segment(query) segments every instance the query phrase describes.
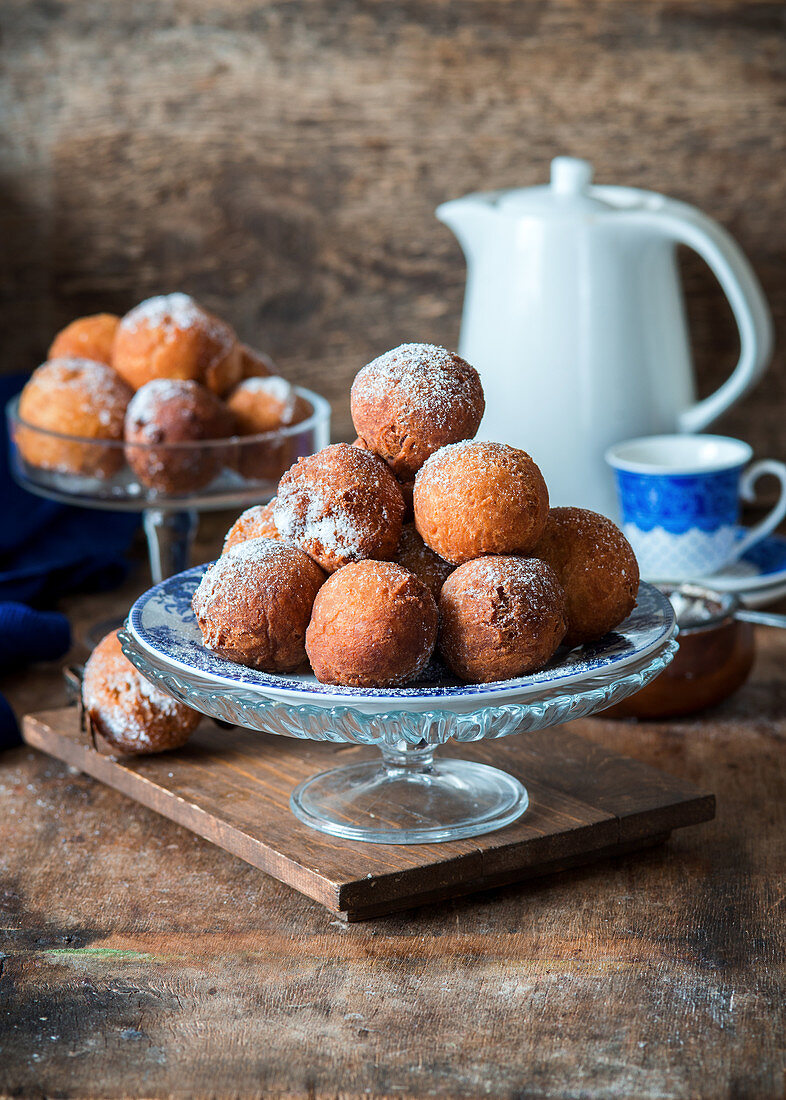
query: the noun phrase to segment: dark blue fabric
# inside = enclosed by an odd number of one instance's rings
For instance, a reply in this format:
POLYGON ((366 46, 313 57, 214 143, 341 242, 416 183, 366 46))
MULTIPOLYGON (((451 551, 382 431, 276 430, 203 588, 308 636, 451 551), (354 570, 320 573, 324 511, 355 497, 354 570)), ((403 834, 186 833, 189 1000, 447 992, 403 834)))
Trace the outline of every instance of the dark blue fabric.
POLYGON ((35 610, 21 603, 0 601, 0 667, 6 669, 11 666, 38 660, 54 660, 64 655, 71 646, 71 634, 69 624, 65 616, 55 611, 35 610))
POLYGON ((16 717, 10 706, 4 696, 0 693, 0 752, 4 749, 9 748, 20 743, 21 739, 16 717))
MULTIPOLYGON (((37 660, 53 660, 63 655, 71 645, 68 622, 62 614, 31 609, 47 608, 63 594, 80 590, 104 590, 119 585, 127 574, 125 554, 140 519, 137 515, 73 508, 34 496, 15 484, 10 472, 5 404, 24 385, 26 375, 0 377, 0 408, 4 409, 0 432, 0 673, 6 674, 13 666, 37 660)), ((16 721, 6 701, 0 695, 0 748, 19 742, 16 721)))

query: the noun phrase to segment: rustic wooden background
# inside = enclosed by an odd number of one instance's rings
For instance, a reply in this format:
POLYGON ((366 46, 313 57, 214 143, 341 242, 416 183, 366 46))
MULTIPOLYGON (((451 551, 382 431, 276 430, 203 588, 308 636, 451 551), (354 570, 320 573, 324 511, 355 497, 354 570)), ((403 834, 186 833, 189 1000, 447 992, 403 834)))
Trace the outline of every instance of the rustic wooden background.
MULTIPOLYGON (((784 361, 786 129, 783 124, 784 9, 781 3, 695 0, 147 0, 106 5, 98 0, 2 0, 4 51, 0 201, 0 370, 33 367, 54 331, 73 316, 102 309, 123 311, 143 296, 182 287, 234 322, 243 337, 271 351, 289 376, 323 390, 335 403, 337 437, 349 435, 347 387, 356 370, 373 355, 406 339, 456 344, 464 275, 463 257, 452 235, 432 217, 437 203, 475 189, 543 182, 551 156, 564 151, 593 159, 599 181, 646 186, 695 203, 729 227, 754 263, 781 326, 779 354, 767 379, 722 425, 751 439, 758 450, 786 458, 784 361)), ((697 259, 684 265, 703 393, 727 374, 736 356, 735 332, 721 295, 697 259)))

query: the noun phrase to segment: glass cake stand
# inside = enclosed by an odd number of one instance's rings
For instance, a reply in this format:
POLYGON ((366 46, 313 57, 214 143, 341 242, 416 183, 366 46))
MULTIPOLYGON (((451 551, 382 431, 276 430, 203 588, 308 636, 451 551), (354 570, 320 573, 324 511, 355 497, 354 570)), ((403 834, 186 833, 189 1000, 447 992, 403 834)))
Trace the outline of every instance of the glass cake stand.
POLYGON ((309 390, 295 386, 295 391, 309 402, 313 411, 309 418, 293 426, 262 434, 201 442, 128 445, 121 441, 87 439, 33 427, 19 418, 19 396, 11 400, 6 409, 9 432, 11 469, 16 482, 32 493, 78 507, 142 513, 154 584, 187 568, 200 512, 233 509, 240 511, 252 505, 269 501, 274 496, 279 478, 299 457, 309 455, 329 444, 330 406, 324 398, 309 390), (163 489, 144 483, 129 463, 129 455, 134 467, 148 471, 147 479, 171 486, 163 489))
POLYGON ((312 674, 272 675, 224 660, 203 646, 190 602, 206 564, 165 580, 136 600, 120 636, 123 651, 143 674, 173 696, 211 717, 256 730, 300 738, 379 747, 382 758, 332 769, 307 779, 293 791, 290 804, 295 815, 309 826, 340 838, 381 843, 405 844, 454 840, 493 831, 516 820, 527 810, 528 793, 518 780, 498 769, 472 761, 434 758, 435 749, 449 740, 472 741, 527 732, 592 714, 640 690, 670 663, 677 648, 675 615, 670 601, 654 587, 642 583, 636 608, 620 627, 595 644, 559 652, 545 669, 520 679, 480 685, 460 683, 435 661, 415 686, 398 689, 358 689, 319 684, 312 674))

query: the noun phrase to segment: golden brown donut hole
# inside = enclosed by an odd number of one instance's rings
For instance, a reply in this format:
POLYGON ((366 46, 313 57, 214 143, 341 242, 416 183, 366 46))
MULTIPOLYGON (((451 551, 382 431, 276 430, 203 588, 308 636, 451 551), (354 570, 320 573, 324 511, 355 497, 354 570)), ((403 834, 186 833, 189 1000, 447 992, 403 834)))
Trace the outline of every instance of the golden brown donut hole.
POLYGON ((531 552, 553 568, 565 591, 567 603, 568 627, 565 644, 573 646, 598 639, 620 624, 634 610, 639 584, 639 567, 634 553, 628 541, 618 527, 608 518, 588 510, 574 507, 558 507, 550 510, 542 536, 531 552))
POLYGON ((430 659, 436 641, 438 620, 436 604, 427 587, 409 571, 391 562, 365 560, 346 565, 328 579, 315 600, 312 618, 306 633, 306 649, 317 679, 324 683, 364 687, 384 687, 404 684, 418 676, 430 659))
POLYGON ((144 385, 134 396, 128 406, 125 419, 126 456, 130 466, 143 484, 159 492, 176 493, 193 492, 205 486, 216 476, 227 457, 227 448, 214 446, 172 446, 220 440, 232 434, 235 423, 226 405, 209 390, 197 382, 171 379, 156 379, 144 385))
POLYGON ((122 441, 124 415, 133 393, 112 368, 92 360, 65 358, 51 360, 37 368, 23 389, 19 403, 19 418, 25 423, 18 428, 16 439, 22 457, 33 466, 51 471, 103 478, 111 477, 123 466, 123 447, 102 446, 100 441, 122 441), (80 439, 62 439, 46 434, 52 432, 74 436, 80 439), (80 440, 95 440, 94 444, 80 440))
POLYGON ((351 412, 356 431, 366 447, 384 459, 400 480, 410 482, 428 457, 443 446, 473 437, 479 427, 485 408, 482 386, 476 370, 453 352, 433 345, 406 344, 387 352, 361 369, 354 380, 351 391, 351 412))
POLYGON ((554 572, 543 561, 507 556, 487 556, 460 565, 444 582, 439 601, 440 623, 440 651, 446 663, 457 676, 469 682, 488 682, 511 679, 539 670, 550 660, 564 637, 567 623, 565 597, 554 572))
POLYGON ((291 543, 265 538, 256 538, 244 541, 230 549, 205 572, 193 597, 193 607, 205 646, 229 660, 270 672, 294 671, 306 661, 305 636, 315 597, 325 579, 325 574, 309 556, 291 543))
POLYGON ((275 364, 270 357, 245 345, 241 344, 238 349, 240 358, 241 378, 245 379, 255 377, 265 377, 276 374, 275 364))
MULTIPOLYGON (((308 418, 313 410, 309 402, 299 395, 291 384, 279 376, 249 378, 240 383, 232 392, 227 401, 241 435, 252 435, 277 432, 300 423, 308 418)), ((239 472, 246 478, 260 480, 277 480, 294 459, 294 440, 288 437, 274 438, 254 442, 244 442, 238 445, 239 472)))
POLYGON ((185 744, 202 719, 198 712, 169 696, 143 677, 124 655, 116 631, 104 637, 86 662, 82 686, 84 709, 95 731, 110 745, 125 754, 153 753, 179 748, 185 744))
POLYGON ((65 358, 82 358, 111 365, 113 343, 120 318, 112 314, 102 313, 76 319, 58 333, 49 348, 48 359, 65 358))
POLYGON ((399 541, 395 561, 417 576, 428 588, 435 600, 438 600, 444 582, 454 570, 455 566, 441 558, 424 543, 413 524, 405 524, 399 541))
POLYGON ((221 554, 225 554, 235 546, 252 538, 281 539, 273 518, 273 509, 275 502, 274 498, 268 504, 252 506, 241 514, 227 533, 221 554))
POLYGON ((402 525, 404 504, 397 482, 383 462, 369 452, 344 443, 329 446, 309 457, 301 459, 281 478, 274 508, 275 525, 282 536, 297 543, 330 573, 350 562, 366 558, 391 559, 395 554, 402 525))
POLYGON ((137 306, 122 318, 117 328, 112 351, 112 361, 115 368, 134 390, 155 379, 164 378, 197 381, 219 395, 226 394, 241 378, 241 357, 235 336, 230 326, 201 307, 188 295, 176 293, 148 299, 137 306))
POLYGON ((543 532, 548 512, 548 492, 541 472, 530 456, 521 450, 499 443, 469 441, 442 448, 427 461, 416 477, 414 492, 415 524, 422 538, 439 556, 456 564, 487 554, 528 554, 543 532))
MULTIPOLYGON (((404 520, 405 524, 409 522, 413 519, 413 503, 414 479, 402 481, 400 478, 396 478, 404 501, 405 507, 404 520)), ((362 438, 358 437, 350 444, 355 447, 373 452, 365 443, 362 438)))

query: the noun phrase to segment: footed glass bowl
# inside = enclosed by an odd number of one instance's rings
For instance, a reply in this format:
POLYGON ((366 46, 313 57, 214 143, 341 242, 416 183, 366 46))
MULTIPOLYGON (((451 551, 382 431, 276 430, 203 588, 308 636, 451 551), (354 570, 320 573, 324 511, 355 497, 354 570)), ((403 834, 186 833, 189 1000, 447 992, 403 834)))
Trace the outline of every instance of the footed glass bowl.
POLYGON ((30 492, 74 506, 142 513, 154 583, 187 567, 200 512, 244 508, 271 500, 281 476, 298 458, 309 455, 329 444, 330 406, 324 398, 309 390, 295 386, 296 392, 312 406, 312 416, 295 425, 262 434, 207 441, 163 444, 127 444, 121 441, 87 439, 33 427, 19 417, 17 396, 7 406, 11 470, 16 481, 30 492), (156 479, 168 486, 164 489, 155 486, 156 479), (146 480, 140 479, 135 470, 144 471, 146 480))
POLYGON ((252 729, 308 739, 378 746, 382 759, 336 768, 307 779, 292 792, 291 809, 304 823, 329 834, 353 840, 403 844, 453 840, 496 830, 516 820, 527 810, 528 793, 517 779, 493 767, 465 760, 434 760, 435 748, 449 740, 472 741, 531 731, 594 713, 640 690, 670 663, 677 648, 675 615, 670 601, 651 585, 642 584, 635 610, 619 628, 597 643, 559 652, 544 670, 518 679, 487 684, 462 684, 435 660, 415 685, 398 689, 360 689, 320 684, 312 674, 272 675, 224 660, 204 647, 190 602, 206 564, 165 580, 136 600, 120 636, 123 651, 142 673, 172 695, 207 715, 252 729))

